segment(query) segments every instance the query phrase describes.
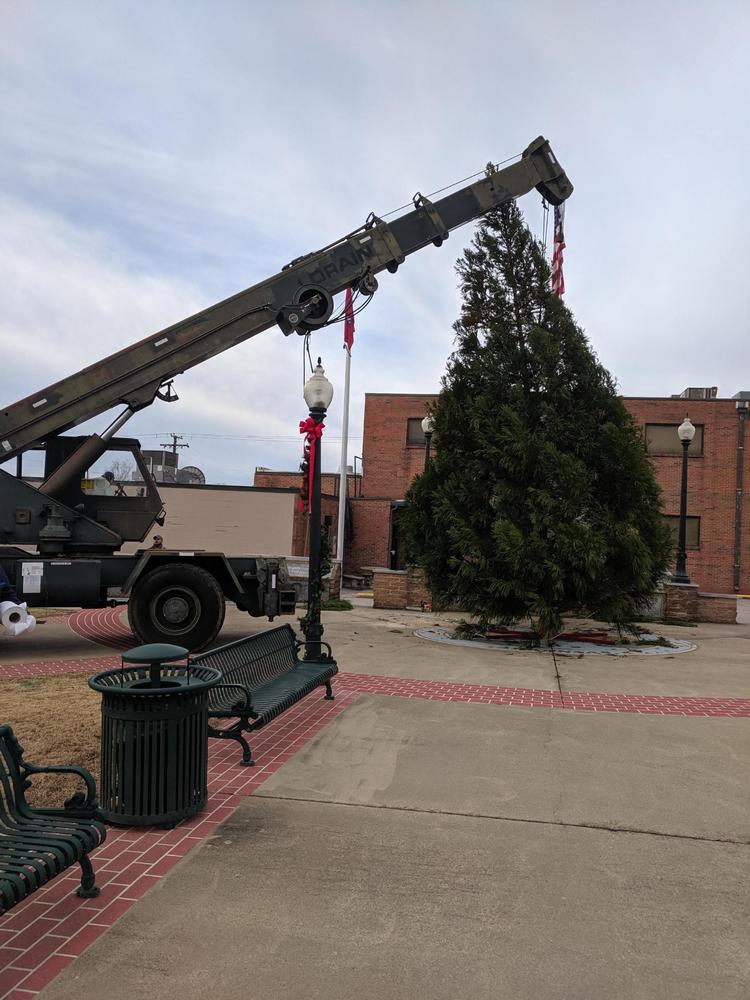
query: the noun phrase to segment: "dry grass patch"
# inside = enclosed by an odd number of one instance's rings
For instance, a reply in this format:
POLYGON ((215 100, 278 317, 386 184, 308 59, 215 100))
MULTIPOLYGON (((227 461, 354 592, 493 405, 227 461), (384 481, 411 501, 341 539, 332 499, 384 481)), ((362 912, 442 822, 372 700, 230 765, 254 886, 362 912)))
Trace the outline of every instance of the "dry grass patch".
MULTIPOLYGON (((60 764, 86 766, 98 780, 101 721, 101 697, 89 688, 84 674, 67 676, 39 677, 0 682, 0 723, 11 725, 23 748, 25 759, 37 765, 60 764)), ((29 802, 34 806, 61 807, 72 792, 83 787, 80 781, 72 776, 41 775, 34 778, 32 789, 27 793, 29 802)))

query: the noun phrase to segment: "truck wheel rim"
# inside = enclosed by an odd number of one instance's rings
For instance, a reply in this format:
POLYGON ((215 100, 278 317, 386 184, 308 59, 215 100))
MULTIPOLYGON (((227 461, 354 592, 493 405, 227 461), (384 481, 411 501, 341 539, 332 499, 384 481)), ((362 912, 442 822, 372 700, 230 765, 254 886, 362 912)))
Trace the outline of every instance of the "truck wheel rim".
POLYGON ((195 593, 188 588, 171 586, 157 593, 150 603, 151 620, 162 630, 174 635, 181 635, 187 633, 199 622, 201 615, 201 604, 195 593))

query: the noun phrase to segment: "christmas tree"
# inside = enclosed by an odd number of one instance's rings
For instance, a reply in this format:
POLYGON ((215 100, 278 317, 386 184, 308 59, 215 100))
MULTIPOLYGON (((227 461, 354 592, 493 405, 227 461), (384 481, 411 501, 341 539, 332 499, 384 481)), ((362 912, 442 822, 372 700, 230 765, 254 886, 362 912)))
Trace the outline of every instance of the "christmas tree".
POLYGON ((634 622, 650 601, 672 553, 670 534, 661 514, 661 496, 639 432, 617 394, 613 379, 597 359, 566 305, 550 291, 550 272, 541 246, 528 230, 514 202, 485 217, 457 266, 463 300, 461 318, 454 325, 456 342, 433 414, 435 454, 425 474, 416 477, 408 493, 404 519, 410 560, 422 568, 436 604, 461 607, 477 616, 481 625, 530 619, 539 633, 549 640, 561 630, 563 613, 583 612, 622 627, 634 622))

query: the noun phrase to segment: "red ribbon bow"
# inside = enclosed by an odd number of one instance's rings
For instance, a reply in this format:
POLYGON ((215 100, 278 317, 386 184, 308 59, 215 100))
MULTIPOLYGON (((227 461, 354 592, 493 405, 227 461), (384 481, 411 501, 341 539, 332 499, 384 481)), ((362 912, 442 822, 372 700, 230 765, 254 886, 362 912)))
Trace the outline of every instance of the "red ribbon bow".
POLYGON ((313 417, 308 417, 305 421, 300 421, 299 428, 300 433, 306 435, 306 441, 309 445, 308 478, 308 487, 307 510, 310 511, 313 492, 313 481, 316 457, 316 442, 322 437, 322 433, 325 425, 321 422, 317 422, 313 417))

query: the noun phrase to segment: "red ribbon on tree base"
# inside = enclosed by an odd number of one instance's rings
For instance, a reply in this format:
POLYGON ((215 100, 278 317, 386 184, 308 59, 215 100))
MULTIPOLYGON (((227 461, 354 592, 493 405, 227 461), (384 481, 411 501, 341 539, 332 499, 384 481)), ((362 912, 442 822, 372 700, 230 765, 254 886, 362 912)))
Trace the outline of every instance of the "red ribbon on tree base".
POLYGON ((300 422, 299 427, 300 433, 306 435, 306 443, 308 444, 309 454, 307 511, 310 512, 313 492, 313 481, 316 458, 316 443, 321 437, 325 426, 323 422, 318 423, 313 417, 309 417, 305 420, 300 422))

